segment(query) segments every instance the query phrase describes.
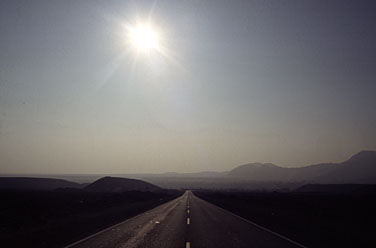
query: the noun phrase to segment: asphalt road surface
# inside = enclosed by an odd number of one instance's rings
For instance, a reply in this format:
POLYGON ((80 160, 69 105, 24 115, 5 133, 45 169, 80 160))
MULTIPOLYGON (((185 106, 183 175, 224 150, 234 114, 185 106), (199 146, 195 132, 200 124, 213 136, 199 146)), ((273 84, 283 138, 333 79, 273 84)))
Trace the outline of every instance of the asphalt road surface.
POLYGON ((205 248, 240 248, 244 247, 251 248, 256 247, 260 248, 281 247, 304 247, 297 243, 257 225, 230 213, 195 196, 192 192, 186 191, 182 196, 137 216, 90 236, 66 247, 83 248, 163 248, 205 248))

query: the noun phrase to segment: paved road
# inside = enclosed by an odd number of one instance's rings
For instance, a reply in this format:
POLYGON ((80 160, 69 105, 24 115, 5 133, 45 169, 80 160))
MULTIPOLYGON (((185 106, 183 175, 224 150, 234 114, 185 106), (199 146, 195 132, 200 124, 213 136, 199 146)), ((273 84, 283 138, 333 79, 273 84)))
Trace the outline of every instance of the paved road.
POLYGON ((244 247, 251 248, 255 247, 259 248, 272 247, 294 248, 303 247, 296 243, 234 215, 197 197, 191 191, 186 191, 182 196, 133 218, 116 225, 69 246, 75 248, 167 248, 173 247, 174 248, 240 248, 244 247))

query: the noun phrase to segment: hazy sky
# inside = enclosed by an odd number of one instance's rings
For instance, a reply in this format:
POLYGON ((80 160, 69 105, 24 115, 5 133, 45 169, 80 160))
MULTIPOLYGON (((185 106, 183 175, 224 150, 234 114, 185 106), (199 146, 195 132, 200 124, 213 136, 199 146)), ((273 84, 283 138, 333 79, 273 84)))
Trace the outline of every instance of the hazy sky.
POLYGON ((0 5, 0 173, 118 173, 219 170, 228 170, 238 165, 250 162, 271 162, 283 166, 301 166, 315 163, 343 161, 360 150, 376 148, 376 1, 319 1, 315 0, 275 1, 34 1, 1 0, 0 5), (153 51, 139 54, 127 43, 124 26, 149 21, 157 28, 164 46, 164 52, 153 51))

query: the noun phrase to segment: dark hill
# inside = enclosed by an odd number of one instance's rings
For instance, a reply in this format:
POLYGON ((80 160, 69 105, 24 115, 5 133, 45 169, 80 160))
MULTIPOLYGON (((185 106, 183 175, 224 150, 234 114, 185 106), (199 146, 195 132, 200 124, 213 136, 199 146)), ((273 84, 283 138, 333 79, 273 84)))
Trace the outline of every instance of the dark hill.
POLYGON ((243 165, 237 167, 230 171, 227 175, 229 177, 243 178, 247 178, 248 180, 259 181, 279 181, 283 180, 286 176, 286 172, 287 172, 286 168, 283 168, 270 163, 251 163, 243 165))
POLYGON ((161 188, 155 185, 145 182, 141 180, 124 178, 116 177, 104 177, 100 179, 99 179, 85 187, 84 189, 85 191, 94 192, 116 192, 137 191, 155 191, 161 189, 161 188))
POLYGON ((26 191, 24 190, 33 191, 49 191, 54 190, 60 188, 74 188, 78 189, 83 187, 83 185, 61 179, 43 178, 16 177, 0 177, 0 190, 5 191, 9 190, 16 191, 26 191))

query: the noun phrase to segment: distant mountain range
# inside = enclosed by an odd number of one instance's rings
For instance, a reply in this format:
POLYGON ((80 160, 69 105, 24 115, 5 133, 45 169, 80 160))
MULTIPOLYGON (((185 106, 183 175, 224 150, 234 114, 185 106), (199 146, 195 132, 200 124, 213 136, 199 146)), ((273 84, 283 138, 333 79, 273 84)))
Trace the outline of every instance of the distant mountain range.
POLYGON ((12 177, 0 177, 0 191, 15 190, 44 191, 54 190, 58 188, 63 188, 80 189, 86 186, 86 184, 81 184, 61 179, 46 178, 12 177))
POLYGON ((326 163, 297 168, 285 168, 272 164, 252 163, 239 166, 230 171, 226 175, 226 177, 246 179, 253 181, 259 181, 268 182, 272 181, 285 182, 302 182, 325 183, 376 183, 376 151, 361 151, 353 156, 348 160, 341 163, 326 163))
POLYGON ((134 190, 141 191, 153 191, 161 188, 173 188, 177 189, 184 188, 198 189, 202 188, 211 189, 253 189, 270 190, 286 188, 295 189, 305 184, 376 184, 376 151, 361 151, 342 163, 325 163, 296 168, 288 168, 282 167, 269 163, 251 163, 239 166, 227 172, 221 172, 209 171, 194 173, 176 173, 172 172, 157 174, 117 174, 116 177, 110 177, 103 175, 48 175, 48 177, 61 178, 63 179, 20 177, 0 177, 0 190, 50 190, 66 188, 78 190, 97 192, 118 192, 134 190), (75 183, 66 180, 81 182, 92 182, 91 184, 87 183, 75 183))

